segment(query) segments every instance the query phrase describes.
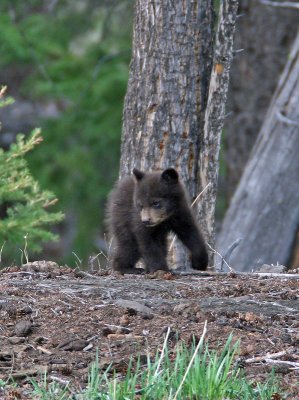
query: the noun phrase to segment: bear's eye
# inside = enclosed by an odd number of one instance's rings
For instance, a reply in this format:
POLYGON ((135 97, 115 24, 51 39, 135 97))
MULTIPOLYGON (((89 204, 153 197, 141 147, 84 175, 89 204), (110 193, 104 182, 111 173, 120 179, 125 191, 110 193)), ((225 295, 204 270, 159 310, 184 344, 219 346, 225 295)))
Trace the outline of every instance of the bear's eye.
POLYGON ((159 209, 161 208, 161 202, 157 201, 153 201, 152 204, 152 208, 159 209))

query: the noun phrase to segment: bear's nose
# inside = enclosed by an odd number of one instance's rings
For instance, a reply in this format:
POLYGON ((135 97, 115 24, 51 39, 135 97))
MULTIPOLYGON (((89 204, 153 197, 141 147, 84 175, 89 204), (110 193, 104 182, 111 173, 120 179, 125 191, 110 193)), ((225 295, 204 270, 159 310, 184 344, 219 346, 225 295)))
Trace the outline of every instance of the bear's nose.
POLYGON ((150 220, 142 220, 143 225, 147 226, 150 225, 151 221, 150 223, 150 220))

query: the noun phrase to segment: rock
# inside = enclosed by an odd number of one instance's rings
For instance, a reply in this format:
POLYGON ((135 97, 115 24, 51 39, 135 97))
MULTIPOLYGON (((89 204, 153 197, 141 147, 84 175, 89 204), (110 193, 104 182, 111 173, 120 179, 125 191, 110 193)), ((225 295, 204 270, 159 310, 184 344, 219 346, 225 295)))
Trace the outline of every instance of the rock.
POLYGON ((27 305, 23 307, 21 311, 22 313, 27 314, 31 314, 33 312, 32 308, 28 305, 27 305))
POLYGON ((16 336, 21 337, 27 336, 31 331, 32 329, 32 323, 28 320, 22 320, 16 324, 14 329, 15 333, 16 336))
POLYGON ((180 314, 185 310, 189 308, 190 308, 191 304, 191 302, 183 302, 178 304, 174 307, 173 312, 176 313, 180 314))
POLYGON ((199 304, 191 301, 192 302, 183 302, 176 305, 173 310, 174 313, 180 315, 185 318, 188 318, 189 321, 196 322, 203 319, 203 320, 207 319, 205 313, 203 313, 199 304))
POLYGON ((14 345, 24 343, 26 339, 24 338, 26 337, 20 337, 15 336, 8 338, 8 341, 12 344, 14 345))
POLYGON ((69 268, 64 268, 59 266, 56 262, 40 260, 40 261, 29 262, 21 265, 21 271, 25 271, 24 272, 33 274, 37 276, 40 274, 45 274, 47 278, 49 278, 59 276, 63 274, 63 273, 67 273, 74 272, 69 268))
POLYGON ((50 261, 36 261, 32 262, 29 262, 22 265, 22 270, 28 271, 41 272, 51 272, 51 271, 59 269, 59 267, 57 263, 50 261))
POLYGON ((121 307, 125 308, 129 310, 133 310, 141 314, 145 318, 152 318, 153 316, 153 310, 150 308, 141 303, 136 301, 126 300, 121 299, 116 301, 116 304, 121 307))
POLYGON ((59 349, 61 349, 67 351, 80 351, 84 349, 89 343, 87 340, 83 339, 72 339, 60 343, 57 347, 59 349))
POLYGON ((141 313, 140 316, 145 320, 149 320, 153 319, 154 315, 153 314, 145 313, 141 313))

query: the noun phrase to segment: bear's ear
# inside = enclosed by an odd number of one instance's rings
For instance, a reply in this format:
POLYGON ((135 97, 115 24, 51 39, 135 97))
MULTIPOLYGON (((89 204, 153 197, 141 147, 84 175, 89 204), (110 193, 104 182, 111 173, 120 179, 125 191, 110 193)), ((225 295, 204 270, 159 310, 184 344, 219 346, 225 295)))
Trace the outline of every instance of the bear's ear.
POLYGON ((172 168, 168 168, 162 172, 161 178, 167 182, 172 183, 177 183, 179 178, 179 176, 176 170, 172 168))
POLYGON ((137 181, 143 180, 141 179, 144 177, 145 173, 135 168, 133 169, 133 173, 137 181))

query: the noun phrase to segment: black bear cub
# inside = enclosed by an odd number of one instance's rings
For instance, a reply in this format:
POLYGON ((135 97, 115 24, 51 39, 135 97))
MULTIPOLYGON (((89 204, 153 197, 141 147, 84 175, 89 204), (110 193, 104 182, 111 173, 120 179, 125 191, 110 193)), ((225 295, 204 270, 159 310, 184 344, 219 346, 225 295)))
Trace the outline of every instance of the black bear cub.
POLYGON ((192 268, 199 270, 205 270, 208 265, 208 255, 205 243, 196 222, 189 205, 184 187, 180 181, 177 171, 173 167, 160 172, 147 173, 134 169, 133 176, 127 177, 118 182, 111 194, 108 201, 107 216, 110 231, 113 241, 112 268, 122 273, 140 273, 140 269, 134 268, 139 259, 143 259, 146 271, 151 272, 158 270, 168 270, 166 259, 167 251, 167 236, 169 232, 174 232, 191 253, 192 268))

